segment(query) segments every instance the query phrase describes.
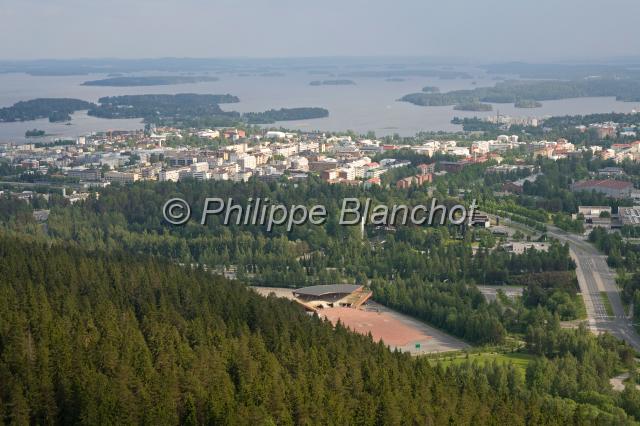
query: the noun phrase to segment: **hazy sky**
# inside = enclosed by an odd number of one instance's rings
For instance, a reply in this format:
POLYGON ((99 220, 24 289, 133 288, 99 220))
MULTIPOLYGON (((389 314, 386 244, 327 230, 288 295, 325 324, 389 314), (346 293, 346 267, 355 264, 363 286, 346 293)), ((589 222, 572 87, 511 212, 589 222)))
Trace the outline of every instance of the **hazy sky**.
POLYGON ((103 57, 224 57, 233 56, 266 57, 357 55, 362 56, 382 55, 463 57, 472 59, 539 60, 640 55, 640 40, 637 29, 640 12, 640 0, 314 0, 0 0, 0 59, 103 57))

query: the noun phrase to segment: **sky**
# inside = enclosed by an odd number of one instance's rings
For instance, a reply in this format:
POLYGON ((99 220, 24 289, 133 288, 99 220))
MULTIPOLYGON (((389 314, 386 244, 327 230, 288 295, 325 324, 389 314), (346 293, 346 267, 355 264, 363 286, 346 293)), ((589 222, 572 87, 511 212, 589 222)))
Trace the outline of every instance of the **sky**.
POLYGON ((227 57, 392 56, 420 56, 464 58, 474 60, 522 60, 535 61, 640 56, 640 40, 637 35, 640 0, 461 0, 124 0, 0 0, 0 59, 78 58, 227 57))

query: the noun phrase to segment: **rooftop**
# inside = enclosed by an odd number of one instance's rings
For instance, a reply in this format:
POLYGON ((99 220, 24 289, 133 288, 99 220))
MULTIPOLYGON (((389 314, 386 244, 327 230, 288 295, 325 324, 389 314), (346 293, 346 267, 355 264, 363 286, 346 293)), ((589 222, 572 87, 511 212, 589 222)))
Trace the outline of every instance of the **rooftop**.
POLYGON ((348 294, 353 292, 363 287, 360 285, 338 284, 333 284, 331 285, 320 285, 301 288, 293 290, 294 295, 315 296, 322 296, 330 294, 348 294))
POLYGON ((573 184, 574 189, 591 188, 597 188, 620 189, 618 190, 633 188, 633 183, 626 181, 613 180, 609 179, 607 180, 590 180, 580 181, 573 184))

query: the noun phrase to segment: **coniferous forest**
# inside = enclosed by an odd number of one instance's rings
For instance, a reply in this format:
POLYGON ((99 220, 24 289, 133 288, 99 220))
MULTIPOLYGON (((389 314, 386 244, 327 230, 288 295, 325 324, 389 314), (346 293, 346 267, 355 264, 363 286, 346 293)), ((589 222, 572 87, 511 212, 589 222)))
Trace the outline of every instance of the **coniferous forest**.
POLYGON ((0 405, 3 421, 10 424, 488 424, 627 424, 640 410, 640 394, 629 387, 619 396, 600 392, 607 377, 620 364, 632 362, 632 352, 609 336, 593 337, 584 329, 546 331, 547 341, 533 337, 529 347, 545 355, 530 365, 525 376, 513 366, 465 363, 451 367, 432 366, 426 358, 415 359, 372 342, 367 336, 360 336, 307 315, 290 302, 270 297, 265 299, 240 284, 204 272, 122 252, 106 253, 6 236, 0 238, 0 405))
MULTIPOLYGON (((370 196, 379 201, 415 203, 429 196, 423 191, 370 190, 327 185, 310 178, 306 184, 213 182, 145 183, 107 188, 74 205, 55 193, 26 202, 0 196, 0 417, 5 424, 589 424, 631 424, 640 418, 640 391, 630 384, 622 392, 613 390, 609 379, 627 370, 636 381, 634 350, 608 334, 596 336, 585 327, 563 328, 560 321, 578 319, 575 268, 565 245, 551 242, 547 252, 530 250, 518 255, 504 251, 491 233, 452 227, 401 228, 387 233, 335 225, 340 198, 370 196), (504 346, 529 360, 525 366, 495 361, 481 362, 477 352, 434 358, 415 358, 308 314, 290 301, 255 294, 247 285, 300 286, 333 282, 367 283, 377 301, 456 336, 486 352, 504 346), (160 207, 167 198, 180 195, 198 207, 208 193, 244 203, 248 193, 287 204, 326 204, 330 215, 325 226, 301 226, 288 233, 281 227, 270 233, 258 226, 224 226, 216 216, 203 226, 194 218, 184 227, 172 227, 161 221, 160 207), (499 283, 524 286, 522 298, 486 301, 476 285, 499 283), (219 268, 236 267, 238 281, 222 279, 219 268), (35 210, 50 209, 46 223, 36 221, 35 210)), ((435 195, 448 202, 444 188, 435 195)))

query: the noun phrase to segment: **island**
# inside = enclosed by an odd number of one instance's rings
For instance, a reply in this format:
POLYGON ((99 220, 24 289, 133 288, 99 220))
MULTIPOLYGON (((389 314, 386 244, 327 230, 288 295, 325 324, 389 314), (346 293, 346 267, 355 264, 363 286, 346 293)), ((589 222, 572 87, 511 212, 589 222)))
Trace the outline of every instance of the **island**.
POLYGON ((470 103, 466 103, 455 105, 453 109, 455 110, 464 111, 491 111, 493 107, 489 104, 487 104, 479 102, 468 102, 470 103))
POLYGON ((129 95, 99 98, 99 105, 89 110, 88 115, 96 117, 114 119, 141 118, 148 122, 158 123, 163 118, 179 120, 210 116, 237 116, 237 113, 225 113, 218 104, 239 102, 239 98, 228 94, 220 95, 198 94, 187 94, 163 95, 129 95))
MULTIPOLYGON (((0 109, 0 122, 23 121, 47 118, 52 122, 71 121, 70 113, 80 110, 86 110, 89 116, 107 119, 141 119, 147 123, 193 127, 236 126, 242 124, 269 124, 274 122, 322 118, 329 116, 329 110, 317 107, 307 107, 272 109, 264 112, 249 112, 245 113, 221 110, 220 104, 239 103, 239 98, 229 94, 185 94, 172 95, 162 94, 113 96, 100 98, 98 104, 72 99, 37 99, 20 102, 11 107, 0 109)), ((38 129, 27 131, 27 137, 43 136, 38 129)))
POLYGON ((440 89, 438 87, 434 86, 426 86, 422 88, 422 92, 427 93, 439 93, 440 89))
POLYGON ((172 85, 218 81, 218 77, 204 76, 126 76, 124 77, 115 77, 98 80, 86 81, 81 85, 86 86, 95 86, 118 87, 152 86, 172 85))
POLYGON ((46 132, 43 130, 35 129, 31 129, 33 130, 27 130, 25 133, 25 137, 29 138, 34 137, 42 137, 46 135, 46 132))
POLYGON ((322 118, 326 117, 330 114, 327 109, 315 107, 302 107, 300 108, 284 108, 277 110, 272 109, 264 112, 256 113, 245 113, 242 117, 248 124, 270 124, 279 121, 289 121, 322 118))
POLYGON ((50 122, 62 122, 71 120, 71 114, 77 111, 93 109, 95 104, 78 99, 62 98, 38 98, 27 101, 20 101, 9 107, 0 108, 0 122, 18 122, 35 120, 44 118, 48 118, 50 122))
POLYGON ((442 106, 466 104, 475 100, 492 103, 515 103, 520 100, 535 101, 543 101, 582 97, 592 97, 615 96, 617 101, 636 102, 640 101, 640 80, 630 79, 614 79, 594 78, 571 81, 559 81, 548 80, 542 81, 510 81, 498 82, 494 87, 480 87, 469 90, 457 90, 444 93, 428 93, 422 92, 405 95, 399 100, 421 106, 442 106))
POLYGON ((499 130, 500 125, 495 123, 489 122, 477 117, 469 118, 467 117, 463 118, 455 117, 451 120, 451 124, 462 125, 463 131, 475 132, 479 131, 484 132, 494 132, 499 130))
POLYGON ((538 108, 542 107, 542 103, 539 102, 534 100, 519 100, 515 102, 514 106, 517 108, 538 108))
POLYGON ((446 79, 470 79, 473 77, 466 72, 447 69, 436 69, 430 68, 428 69, 395 69, 379 70, 367 69, 359 71, 353 71, 339 74, 342 77, 355 78, 359 78, 363 77, 368 78, 419 77, 446 79))
POLYGON ((262 77, 282 77, 286 76, 286 74, 281 72, 273 71, 269 71, 271 72, 264 72, 259 75, 262 77))
POLYGON ((312 86, 336 85, 353 85, 357 84, 354 81, 346 79, 339 79, 335 80, 318 80, 308 83, 312 86))
POLYGON ((267 111, 242 113, 222 110, 219 105, 240 102, 237 97, 229 94, 219 95, 193 94, 178 94, 174 95, 130 95, 100 98, 99 105, 88 111, 89 115, 102 118, 138 118, 150 123, 173 125, 178 124, 193 126, 212 125, 235 125, 239 123, 260 124, 268 124, 280 121, 286 121, 322 118, 328 116, 329 112, 325 108, 309 107, 273 109, 267 111))

